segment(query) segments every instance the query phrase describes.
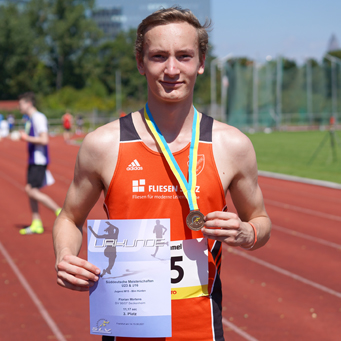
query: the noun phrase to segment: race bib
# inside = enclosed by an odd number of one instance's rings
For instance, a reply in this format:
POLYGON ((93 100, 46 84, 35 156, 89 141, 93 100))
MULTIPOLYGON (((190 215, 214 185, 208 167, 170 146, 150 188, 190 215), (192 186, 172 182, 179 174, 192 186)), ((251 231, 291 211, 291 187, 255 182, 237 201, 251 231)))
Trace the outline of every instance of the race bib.
POLYGON ((190 298, 204 296, 208 296, 208 252, 207 239, 205 238, 175 241, 170 241, 171 251, 171 296, 172 300, 190 298))

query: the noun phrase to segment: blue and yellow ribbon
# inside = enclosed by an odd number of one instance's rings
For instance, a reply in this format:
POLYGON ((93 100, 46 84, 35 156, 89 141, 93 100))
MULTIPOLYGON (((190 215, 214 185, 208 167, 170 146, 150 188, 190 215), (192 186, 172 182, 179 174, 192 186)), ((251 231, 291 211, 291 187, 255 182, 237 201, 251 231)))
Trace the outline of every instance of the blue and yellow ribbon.
POLYGON ((172 153, 166 141, 161 132, 157 126, 149 109, 147 102, 144 109, 144 116, 147 123, 151 131, 168 163, 180 186, 189 204, 190 210, 198 210, 197 200, 195 195, 196 183, 196 176, 197 160, 199 140, 200 124, 198 114, 196 109, 194 107, 194 115, 192 129, 192 134, 190 147, 189 160, 189 170, 188 183, 172 153))

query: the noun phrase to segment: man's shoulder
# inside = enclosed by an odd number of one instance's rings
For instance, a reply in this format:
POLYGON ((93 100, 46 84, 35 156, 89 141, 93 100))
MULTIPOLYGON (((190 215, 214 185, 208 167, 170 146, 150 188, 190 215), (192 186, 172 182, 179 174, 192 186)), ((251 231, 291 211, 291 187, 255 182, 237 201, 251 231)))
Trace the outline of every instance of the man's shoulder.
POLYGON ((95 152, 96 151, 105 151, 109 149, 114 147, 114 145, 118 143, 120 134, 119 131, 119 121, 117 120, 106 124, 87 134, 82 144, 82 148, 85 148, 95 152))
POLYGON ((48 119, 46 117, 46 115, 39 111, 35 111, 32 116, 32 119, 46 119, 44 120, 48 119))
POLYGON ((38 111, 37 111, 31 116, 31 120, 34 126, 37 129, 47 130, 47 120, 46 116, 42 113, 38 111))
POLYGON ((113 121, 87 134, 82 143, 78 157, 80 168, 89 173, 97 174, 102 180, 107 178, 107 182, 110 183, 110 179, 112 175, 110 172, 115 166, 118 155, 119 145, 119 125, 117 121, 113 121), (109 169, 110 176, 107 174, 109 169))
POLYGON ((214 119, 213 130, 213 137, 214 135, 216 141, 220 141, 224 143, 243 144, 241 145, 247 144, 247 146, 250 142, 249 138, 242 132, 237 128, 222 122, 215 120, 214 119))

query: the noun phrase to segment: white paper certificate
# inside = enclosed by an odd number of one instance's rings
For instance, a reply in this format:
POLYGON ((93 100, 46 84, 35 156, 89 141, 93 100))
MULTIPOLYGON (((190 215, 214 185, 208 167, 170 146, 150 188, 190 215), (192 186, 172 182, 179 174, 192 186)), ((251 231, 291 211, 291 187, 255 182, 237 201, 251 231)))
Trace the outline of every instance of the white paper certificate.
POLYGON ((90 330, 91 334, 127 337, 171 337, 171 294, 170 271, 170 219, 142 219, 140 220, 88 220, 88 261, 101 268, 101 277, 94 287, 90 288, 90 330))

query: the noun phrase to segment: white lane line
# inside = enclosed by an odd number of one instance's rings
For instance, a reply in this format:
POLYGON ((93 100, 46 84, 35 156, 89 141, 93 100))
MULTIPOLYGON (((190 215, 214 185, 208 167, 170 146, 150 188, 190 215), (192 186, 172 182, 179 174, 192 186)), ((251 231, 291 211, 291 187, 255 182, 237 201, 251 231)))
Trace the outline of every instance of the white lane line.
POLYGON ((18 182, 14 180, 9 176, 5 173, 1 171, 0 170, 0 175, 3 179, 11 184, 15 187, 22 191, 24 191, 24 185, 21 186, 18 182))
POLYGON ((6 259, 8 263, 26 291, 38 309, 41 315, 44 319, 56 337, 60 341, 66 341, 66 340, 56 324, 51 317, 35 293, 32 289, 27 281, 13 261, 0 241, 0 250, 3 255, 6 259))
POLYGON ((323 291, 336 297, 341 298, 341 293, 329 288, 312 281, 286 270, 272 264, 264 261, 253 256, 251 256, 244 251, 240 251, 228 246, 224 244, 223 243, 223 248, 230 252, 231 252, 237 255, 259 264, 281 274, 292 278, 296 280, 311 286, 319 290, 323 291))
POLYGON ((296 206, 276 201, 273 200, 265 199, 265 203, 271 205, 278 207, 295 211, 306 214, 320 217, 341 222, 341 217, 339 216, 329 214, 309 209, 296 206))
POLYGON ((274 229, 293 236, 303 238, 314 242, 319 243, 323 245, 335 248, 339 250, 341 250, 341 245, 319 238, 315 237, 286 228, 276 225, 272 225, 273 230, 274 229))
POLYGON ((223 324, 227 326, 227 327, 231 329, 236 333, 243 337, 245 339, 249 341, 258 341, 257 339, 251 336, 224 318, 222 320, 223 324))

